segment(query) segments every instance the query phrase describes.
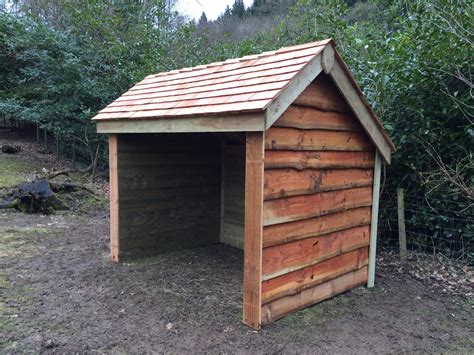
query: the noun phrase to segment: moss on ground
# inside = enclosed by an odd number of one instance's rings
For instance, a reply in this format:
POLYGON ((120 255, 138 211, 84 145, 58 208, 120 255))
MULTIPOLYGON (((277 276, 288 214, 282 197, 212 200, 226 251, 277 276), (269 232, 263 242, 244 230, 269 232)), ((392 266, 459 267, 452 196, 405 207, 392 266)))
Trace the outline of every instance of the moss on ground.
POLYGON ((0 188, 9 188, 19 184, 28 180, 28 175, 35 171, 39 171, 41 169, 41 165, 36 161, 30 161, 20 155, 14 155, 0 154, 0 188))
POLYGON ((19 227, 14 229, 12 228, 0 229, 0 258, 7 258, 22 255, 24 258, 30 254, 30 248, 28 246, 34 238, 38 238, 39 235, 51 234, 55 232, 52 228, 40 227, 30 228, 32 227, 19 227))
MULTIPOLYGON (((0 271, 0 334, 6 334, 15 333, 19 334, 23 337, 33 334, 38 327, 37 320, 20 318, 23 311, 24 312, 25 307, 29 307, 36 293, 36 288, 28 284, 21 286, 12 284, 11 276, 6 269, 0 271)), ((39 252, 36 246, 37 240, 46 235, 56 234, 58 232, 54 228, 46 227, 28 227, 0 228, 0 260, 5 261, 9 259, 18 258, 24 259, 30 257, 39 252)), ((19 348, 18 337, 6 337, 0 343, 4 350, 8 352, 23 352, 24 349, 19 348)))

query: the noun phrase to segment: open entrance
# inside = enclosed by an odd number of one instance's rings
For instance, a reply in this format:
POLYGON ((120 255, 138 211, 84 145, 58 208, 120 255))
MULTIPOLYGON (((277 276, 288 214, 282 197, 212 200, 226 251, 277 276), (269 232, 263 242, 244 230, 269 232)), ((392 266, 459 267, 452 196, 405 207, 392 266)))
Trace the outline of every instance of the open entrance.
POLYGON ((118 161, 119 229, 119 254, 123 257, 137 257, 220 243, 243 249, 244 229, 245 159, 245 135, 237 133, 204 133, 178 134, 126 134, 118 136, 117 152, 119 157, 118 161))

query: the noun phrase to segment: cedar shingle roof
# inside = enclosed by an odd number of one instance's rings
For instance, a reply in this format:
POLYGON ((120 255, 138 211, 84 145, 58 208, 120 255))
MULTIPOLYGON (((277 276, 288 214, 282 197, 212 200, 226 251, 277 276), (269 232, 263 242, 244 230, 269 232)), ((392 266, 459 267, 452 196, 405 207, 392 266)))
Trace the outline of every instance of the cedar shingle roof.
POLYGON ((259 111, 263 111, 293 79, 298 72, 316 56, 320 54, 331 39, 295 46, 282 48, 278 50, 215 63, 161 73, 148 76, 101 111, 93 120, 99 120, 136 119, 178 117, 208 114, 215 114, 259 111))

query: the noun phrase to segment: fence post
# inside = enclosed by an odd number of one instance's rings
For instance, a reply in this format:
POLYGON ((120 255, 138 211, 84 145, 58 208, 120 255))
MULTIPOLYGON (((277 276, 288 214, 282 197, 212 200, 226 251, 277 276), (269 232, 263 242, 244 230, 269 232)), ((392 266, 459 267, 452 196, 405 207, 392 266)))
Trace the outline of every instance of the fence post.
POLYGON ((398 225, 399 243, 400 253, 400 257, 403 261, 407 254, 406 237, 405 219, 404 206, 404 188, 397 188, 397 205, 398 225))
POLYGON ((56 161, 59 161, 59 134, 57 134, 56 137, 56 161))
POLYGON ((75 169, 76 165, 76 140, 74 136, 73 140, 72 153, 72 169, 75 169))
POLYGON ((94 181, 96 172, 96 168, 99 152, 100 146, 99 142, 96 149, 96 151, 95 156, 93 162, 91 178, 92 181, 94 181))

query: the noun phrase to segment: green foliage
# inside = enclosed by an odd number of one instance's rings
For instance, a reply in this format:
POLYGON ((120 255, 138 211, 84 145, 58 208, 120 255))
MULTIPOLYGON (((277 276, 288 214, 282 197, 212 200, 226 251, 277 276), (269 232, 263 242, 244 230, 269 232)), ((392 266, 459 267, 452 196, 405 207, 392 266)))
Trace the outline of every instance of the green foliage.
MULTIPOLYGON (((413 196, 418 205, 420 196, 425 203, 419 209, 428 217, 415 223, 437 226, 423 232, 451 240, 458 248, 462 237, 472 244, 474 240, 472 228, 474 171, 472 155, 473 146, 472 103, 473 2, 458 0, 404 1, 386 0, 352 1, 336 0, 256 0, 248 10, 238 0, 216 21, 186 22, 168 8, 164 0, 134 2, 41 0, 23 3, 23 17, 0 13, 0 113, 11 113, 19 118, 38 123, 52 132, 81 140, 88 148, 87 156, 92 156, 96 145, 103 137, 96 136, 89 118, 147 74, 207 63, 330 37, 336 41, 338 48, 397 147, 392 166, 388 168, 384 189, 393 192, 398 185, 407 189, 407 204, 413 196), (463 232, 453 234, 448 228, 442 229, 442 221, 454 219, 459 222, 449 228, 463 232)), ((382 210, 382 217, 390 211, 382 210)), ((408 215, 409 219, 421 217, 408 215)))

